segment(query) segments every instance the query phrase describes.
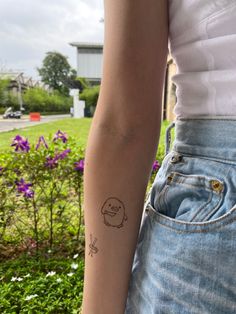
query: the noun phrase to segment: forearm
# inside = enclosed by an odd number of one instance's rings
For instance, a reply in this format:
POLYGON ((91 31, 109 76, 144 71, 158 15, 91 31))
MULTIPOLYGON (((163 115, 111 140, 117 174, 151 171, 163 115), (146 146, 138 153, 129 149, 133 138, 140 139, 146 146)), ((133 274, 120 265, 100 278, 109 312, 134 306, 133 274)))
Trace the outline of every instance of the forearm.
POLYGON ((104 0, 105 9, 104 60, 101 88, 86 149, 84 176, 84 202, 83 206, 85 217, 85 275, 82 314, 124 314, 132 265, 144 203, 145 194, 159 140, 161 113, 162 95, 167 53, 168 21, 167 0, 139 0, 135 1, 123 0, 104 0))
MULTIPOLYGON (((147 130, 127 137, 105 129, 94 123, 91 128, 85 158, 84 181, 84 202, 86 246, 85 253, 85 274, 83 308, 83 314, 123 314, 127 297, 128 287, 133 259, 143 208, 146 189, 156 151, 159 132, 155 137, 152 130, 152 136, 147 130), (119 208, 114 216, 110 216, 112 206, 119 208)), ((156 123, 160 125, 160 119, 156 123)))

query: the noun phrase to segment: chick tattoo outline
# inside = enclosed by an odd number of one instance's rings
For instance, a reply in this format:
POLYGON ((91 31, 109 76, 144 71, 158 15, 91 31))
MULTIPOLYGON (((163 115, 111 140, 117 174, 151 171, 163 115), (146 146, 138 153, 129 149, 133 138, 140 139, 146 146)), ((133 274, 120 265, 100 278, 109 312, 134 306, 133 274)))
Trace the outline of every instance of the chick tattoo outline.
POLYGON ((124 222, 128 220, 125 210, 125 207, 122 201, 115 197, 109 197, 104 203, 101 209, 101 213, 103 216, 104 220, 104 224, 108 226, 119 228, 123 227, 124 222))

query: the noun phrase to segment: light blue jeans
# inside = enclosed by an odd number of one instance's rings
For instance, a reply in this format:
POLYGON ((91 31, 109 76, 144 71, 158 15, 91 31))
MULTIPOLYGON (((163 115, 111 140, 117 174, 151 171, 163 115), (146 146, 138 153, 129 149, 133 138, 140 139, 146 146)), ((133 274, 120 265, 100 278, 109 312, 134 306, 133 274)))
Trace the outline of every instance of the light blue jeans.
POLYGON ((189 313, 204 314, 236 314, 236 117, 209 116, 208 118, 203 117, 183 119, 179 119, 174 122, 175 130, 175 137, 172 150, 167 152, 154 181, 145 206, 133 263, 125 314, 189 313))

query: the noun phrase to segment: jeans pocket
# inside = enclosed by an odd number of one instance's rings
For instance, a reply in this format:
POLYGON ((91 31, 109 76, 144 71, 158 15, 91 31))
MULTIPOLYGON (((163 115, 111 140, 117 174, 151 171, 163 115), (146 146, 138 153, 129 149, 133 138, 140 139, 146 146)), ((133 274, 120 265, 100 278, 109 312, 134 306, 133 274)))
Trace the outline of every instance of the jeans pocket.
POLYGON ((197 222, 206 221, 210 220, 213 215, 221 205, 224 198, 224 182, 215 177, 209 177, 204 175, 188 174, 172 171, 171 171, 167 177, 161 191, 155 195, 156 200, 155 205, 160 213, 169 217, 184 221, 197 222))

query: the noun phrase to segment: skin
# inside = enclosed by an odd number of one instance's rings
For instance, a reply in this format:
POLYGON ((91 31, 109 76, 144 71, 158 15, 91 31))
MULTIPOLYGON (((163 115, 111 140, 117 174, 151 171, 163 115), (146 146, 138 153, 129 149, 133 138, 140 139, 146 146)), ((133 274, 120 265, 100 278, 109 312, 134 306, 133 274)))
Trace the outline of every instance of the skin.
POLYGON ((137 242, 147 186, 158 145, 160 133, 162 101, 162 96, 168 49, 168 9, 166 0, 104 0, 105 22, 102 80, 98 101, 89 134, 85 157, 84 180, 84 201, 83 206, 85 221, 85 269, 82 314, 124 314, 133 259, 137 242), (109 201, 113 209, 109 208, 109 201))

